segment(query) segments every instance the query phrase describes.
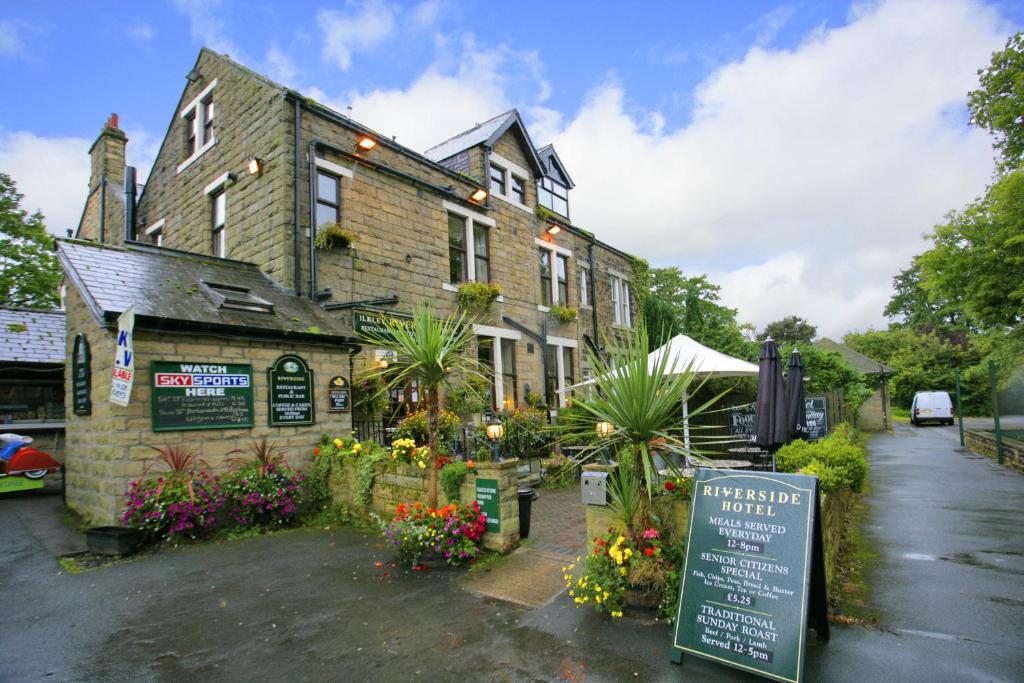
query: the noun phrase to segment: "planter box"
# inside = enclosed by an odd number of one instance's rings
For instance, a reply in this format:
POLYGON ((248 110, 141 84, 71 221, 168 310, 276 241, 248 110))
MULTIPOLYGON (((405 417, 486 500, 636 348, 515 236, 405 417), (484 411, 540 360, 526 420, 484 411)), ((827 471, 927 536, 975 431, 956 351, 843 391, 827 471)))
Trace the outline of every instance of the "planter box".
POLYGON ((136 551, 141 541, 141 535, 139 530, 122 527, 106 526, 85 530, 88 552, 106 555, 117 556, 130 554, 136 551))

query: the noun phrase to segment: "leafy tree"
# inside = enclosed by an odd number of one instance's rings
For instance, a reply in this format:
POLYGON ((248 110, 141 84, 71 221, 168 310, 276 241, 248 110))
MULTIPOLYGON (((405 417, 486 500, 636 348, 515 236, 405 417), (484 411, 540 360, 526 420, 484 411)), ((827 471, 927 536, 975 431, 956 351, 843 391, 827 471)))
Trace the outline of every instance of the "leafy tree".
POLYGON ((960 300, 965 313, 983 327, 1009 327, 1024 322, 1024 169, 1003 176, 991 187, 985 197, 970 204, 962 211, 949 214, 947 224, 936 226, 931 236, 935 246, 919 256, 921 284, 931 300, 960 300))
POLYGON ((801 317, 791 315, 768 324, 762 333, 762 337, 772 337, 779 346, 790 345, 795 345, 803 348, 809 346, 817 333, 817 328, 801 317))
POLYGON ((911 265, 893 278, 893 295, 883 312, 892 322, 896 326, 906 325, 913 329, 930 326, 939 328, 944 327, 971 327, 970 323, 963 312, 962 297, 958 295, 955 299, 942 299, 934 302, 921 284, 921 267, 916 257, 911 265), (902 319, 895 322, 895 318, 902 319))
POLYGON ((61 272, 58 260, 54 252, 54 238, 47 233, 40 212, 30 215, 21 206, 22 195, 17 193, 15 184, 10 176, 0 173, 0 305, 47 309, 55 308, 59 305, 58 288, 61 278, 61 272))
POLYGON ((971 115, 971 123, 987 130, 996 138, 995 145, 1002 158, 999 164, 1001 170, 1012 170, 1018 168, 1024 155, 1024 37, 1020 32, 1009 38, 1003 51, 993 53, 989 67, 978 71, 980 88, 969 93, 968 105, 971 115))

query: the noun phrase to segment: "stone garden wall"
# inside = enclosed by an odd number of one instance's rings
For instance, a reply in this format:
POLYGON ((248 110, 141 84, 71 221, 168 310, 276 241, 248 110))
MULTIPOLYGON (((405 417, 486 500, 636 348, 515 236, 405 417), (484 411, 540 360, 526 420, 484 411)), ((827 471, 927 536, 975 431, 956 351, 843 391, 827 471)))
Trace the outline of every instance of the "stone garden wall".
MULTIPOLYGON (((412 465, 384 462, 376 464, 377 472, 373 483, 371 502, 367 504, 360 501, 356 462, 347 459, 337 463, 331 472, 330 487, 334 503, 344 505, 351 511, 367 519, 372 511, 383 517, 392 516, 399 503, 427 503, 428 478, 424 471, 412 465)), ((507 553, 519 543, 519 524, 517 486, 517 460, 507 460, 500 463, 477 463, 475 470, 468 473, 460 489, 461 501, 449 501, 439 485, 439 506, 451 503, 466 504, 476 499, 476 479, 493 479, 498 481, 500 533, 485 533, 483 540, 484 548, 507 553)))
MULTIPOLYGON (((996 459, 998 456, 994 431, 970 429, 964 432, 965 446, 971 451, 996 459)), ((1012 438, 1008 438, 1004 435, 1002 439, 1004 464, 1019 472, 1024 473, 1024 442, 1012 438)))

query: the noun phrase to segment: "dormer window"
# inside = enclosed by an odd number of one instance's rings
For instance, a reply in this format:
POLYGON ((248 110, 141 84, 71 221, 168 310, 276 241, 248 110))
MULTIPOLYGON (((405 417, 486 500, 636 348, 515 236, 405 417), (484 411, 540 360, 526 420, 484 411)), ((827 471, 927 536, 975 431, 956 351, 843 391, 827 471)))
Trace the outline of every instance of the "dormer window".
POLYGON ((215 79, 198 95, 183 107, 179 115, 182 121, 184 144, 184 159, 179 165, 177 169, 179 173, 201 156, 216 143, 214 125, 215 116, 214 91, 217 83, 215 79))
POLYGON ((201 285, 205 292, 218 308, 263 313, 273 313, 275 308, 273 304, 251 293, 249 288, 232 285, 201 281, 201 285))
POLYGON ((490 156, 488 179, 489 177, 489 193, 493 196, 528 212, 532 213, 532 209, 527 203, 527 180, 530 176, 527 170, 521 167, 510 160, 491 151, 490 156))
POLYGON ((542 177, 538 183, 538 203, 542 206, 563 216, 569 218, 568 205, 568 190, 565 186, 554 180, 548 177, 542 177))

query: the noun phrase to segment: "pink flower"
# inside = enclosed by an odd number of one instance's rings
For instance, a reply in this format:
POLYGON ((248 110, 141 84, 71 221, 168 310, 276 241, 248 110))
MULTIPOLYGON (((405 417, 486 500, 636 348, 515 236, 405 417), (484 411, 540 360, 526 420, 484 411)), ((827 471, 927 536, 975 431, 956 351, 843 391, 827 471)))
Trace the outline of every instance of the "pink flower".
POLYGON ((654 527, 646 529, 642 534, 642 538, 649 540, 659 538, 659 533, 654 527))

